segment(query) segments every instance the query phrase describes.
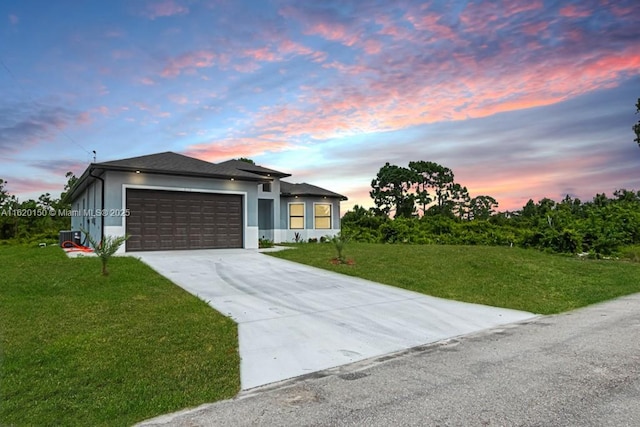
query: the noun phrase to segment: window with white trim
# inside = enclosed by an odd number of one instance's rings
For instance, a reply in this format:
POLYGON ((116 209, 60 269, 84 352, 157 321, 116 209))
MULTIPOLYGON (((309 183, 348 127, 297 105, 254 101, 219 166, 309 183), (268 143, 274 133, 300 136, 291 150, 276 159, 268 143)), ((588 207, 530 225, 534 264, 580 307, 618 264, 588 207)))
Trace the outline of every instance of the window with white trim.
POLYGON ((289 203, 289 229, 304 229, 305 217, 304 219, 305 209, 305 203, 289 203))
POLYGON ((329 203, 315 203, 314 206, 314 229, 331 229, 331 211, 332 205, 329 203))

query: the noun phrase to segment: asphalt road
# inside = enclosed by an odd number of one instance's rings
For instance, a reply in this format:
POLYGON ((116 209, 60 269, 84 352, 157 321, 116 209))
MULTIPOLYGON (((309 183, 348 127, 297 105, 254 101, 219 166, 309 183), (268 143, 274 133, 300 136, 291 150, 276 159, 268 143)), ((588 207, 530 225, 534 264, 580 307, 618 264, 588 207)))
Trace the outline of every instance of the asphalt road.
POLYGON ((244 425, 291 426, 315 425, 320 426, 354 425, 381 426, 397 425, 422 426, 640 426, 640 293, 556 316, 548 316, 422 347, 317 373, 308 378, 242 393, 237 398, 150 420, 145 425, 196 426, 240 426, 244 425))

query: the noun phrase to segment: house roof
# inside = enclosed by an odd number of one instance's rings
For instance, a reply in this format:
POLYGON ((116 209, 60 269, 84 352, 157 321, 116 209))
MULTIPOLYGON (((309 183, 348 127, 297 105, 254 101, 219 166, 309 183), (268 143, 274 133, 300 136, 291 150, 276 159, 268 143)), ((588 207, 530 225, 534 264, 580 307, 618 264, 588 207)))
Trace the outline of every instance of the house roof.
POLYGON ((341 200, 349 200, 346 196, 306 183, 289 183, 284 181, 280 181, 281 196, 317 196, 331 198, 338 198, 341 200))
POLYGON ((277 177, 279 178, 292 176, 289 174, 267 168, 240 160, 233 159, 224 162, 218 163, 217 166, 232 169, 236 169, 261 175, 270 177, 271 176, 277 177))
POLYGON ((224 165, 208 162, 173 152, 165 152, 155 154, 99 163, 94 163, 90 165, 97 169, 112 170, 135 171, 168 174, 176 174, 186 176, 207 176, 221 178, 235 178, 254 181, 264 181, 264 178, 260 175, 224 165))
POLYGON ((220 165, 168 151, 160 153, 104 162, 90 164, 74 186, 67 194, 66 199, 71 201, 87 186, 90 177, 100 176, 106 171, 121 171, 171 175, 226 179, 235 179, 243 181, 270 182, 272 178, 259 174, 246 171, 227 165, 220 165))
MULTIPOLYGON (((66 195, 65 200, 73 200, 90 183, 90 178, 102 175, 106 171, 120 171, 209 178, 222 179, 236 179, 242 181, 253 181, 257 183, 263 183, 272 181, 274 177, 280 178, 292 175, 239 160, 230 160, 216 164, 169 151, 160 153, 104 162, 90 164, 71 190, 66 195)), ((346 199, 346 197, 322 188, 305 183, 299 184, 294 184, 281 181, 281 195, 286 196, 315 196, 346 199)))

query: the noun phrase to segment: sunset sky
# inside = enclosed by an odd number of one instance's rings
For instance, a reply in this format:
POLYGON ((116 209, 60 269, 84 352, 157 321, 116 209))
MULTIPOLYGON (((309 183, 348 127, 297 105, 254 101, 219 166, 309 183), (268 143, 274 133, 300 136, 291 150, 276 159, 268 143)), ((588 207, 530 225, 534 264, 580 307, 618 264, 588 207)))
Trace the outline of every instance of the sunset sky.
POLYGON ((639 0, 605 1, 329 1, 219 1, 31 1, 3 0, 0 4, 0 175, 9 190, 23 200, 48 192, 58 196, 65 182, 65 171, 81 174, 96 153, 99 162, 171 150, 214 162, 246 156, 261 165, 293 174, 289 181, 315 184, 348 196, 343 212, 356 204, 371 206, 370 183, 384 162, 405 166, 412 160, 433 161, 453 169, 457 182, 468 187, 471 196, 490 195, 499 201, 501 210, 520 209, 529 199, 548 197, 559 200, 567 194, 587 200, 597 193, 623 188, 640 190, 640 149, 634 142, 635 102, 640 96, 640 4, 639 0))

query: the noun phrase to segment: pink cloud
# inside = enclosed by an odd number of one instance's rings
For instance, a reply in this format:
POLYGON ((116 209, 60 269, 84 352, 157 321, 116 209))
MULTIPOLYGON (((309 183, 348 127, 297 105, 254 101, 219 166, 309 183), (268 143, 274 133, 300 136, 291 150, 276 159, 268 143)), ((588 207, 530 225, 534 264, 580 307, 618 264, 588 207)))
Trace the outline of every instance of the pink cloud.
POLYGON ((79 114, 78 114, 75 120, 76 124, 83 125, 90 124, 92 121, 91 116, 89 112, 83 112, 79 114))
POLYGON ((217 56, 214 52, 206 50, 198 50, 194 51, 188 52, 170 60, 161 73, 162 77, 175 77, 181 74, 185 70, 193 70, 199 68, 207 68, 213 66, 217 56))
POLYGON ((530 36, 535 36, 546 33, 549 26, 549 22, 530 22, 532 23, 527 23, 522 26, 522 32, 530 36))
POLYGON ((155 85, 156 83, 154 80, 148 77, 143 77, 138 80, 139 83, 145 85, 149 86, 151 85, 155 85))
POLYGON ((311 12, 306 11, 300 8, 295 8, 290 5, 280 10, 280 14, 286 18, 290 19, 294 19, 300 22, 304 26, 303 33, 309 35, 316 35, 325 39, 338 42, 347 46, 352 46, 361 38, 361 31, 350 28, 346 25, 335 20, 329 19, 311 12))
POLYGON ((307 56, 318 62, 323 61, 326 57, 326 53, 322 52, 317 52, 310 48, 300 43, 287 39, 274 39, 268 44, 259 48, 252 48, 244 49, 240 55, 243 62, 234 64, 234 69, 243 72, 252 72, 260 68, 259 62, 281 62, 286 60, 293 56, 307 56))
POLYGON ((504 15, 508 17, 518 14, 526 12, 530 12, 543 9, 544 5, 542 0, 536 0, 520 2, 509 0, 503 0, 502 5, 504 9, 504 15))
MULTIPOLYGON (((36 199, 40 194, 49 193, 55 196, 57 194, 61 193, 64 187, 64 174, 58 183, 52 182, 52 179, 42 178, 40 179, 36 178, 24 178, 10 177, 6 179, 7 183, 6 188, 10 194, 32 194, 31 198, 36 199)), ((26 201, 26 199, 21 197, 19 201, 26 201)))
POLYGON ((560 9, 559 14, 564 17, 571 18, 580 18, 587 17, 591 15, 591 11, 584 8, 581 8, 575 5, 571 4, 560 9))
POLYGON ((8 17, 9 23, 12 25, 16 25, 19 23, 19 19, 17 15, 11 14, 9 14, 8 17))
MULTIPOLYGON (((307 137, 319 140, 367 132, 395 130, 428 123, 484 117, 502 112, 549 105, 595 90, 615 86, 619 78, 635 74, 640 67, 640 49, 635 45, 619 52, 591 51, 588 56, 551 55, 534 67, 530 66, 504 68, 504 64, 518 47, 505 45, 495 56, 480 62, 476 58, 459 54, 454 56, 455 62, 445 61, 437 63, 408 61, 401 67, 390 68, 375 63, 346 65, 334 61, 322 66, 337 69, 341 73, 335 84, 324 87, 301 87, 298 106, 276 106, 262 110, 255 118, 256 130, 285 134, 288 138, 307 137), (580 58, 580 73, 576 73, 576 57, 580 58)), ((534 43, 529 45, 533 49, 542 48, 534 43)), ((409 45, 406 49, 410 51, 414 48, 409 45)))
POLYGON ((433 37, 437 39, 453 40, 457 40, 458 36, 451 27, 441 23, 441 16, 434 14, 425 14, 416 16, 416 15, 409 14, 406 18, 417 30, 433 34, 433 37))
POLYGON ((227 138, 217 141, 191 145, 184 152, 183 154, 212 162, 216 162, 241 157, 245 157, 249 158, 269 152, 275 152, 288 150, 296 148, 291 144, 283 140, 275 139, 268 135, 265 137, 264 135, 256 137, 227 138))
POLYGON ((148 4, 143 14, 150 19, 153 20, 160 17, 167 17, 177 15, 183 15, 189 13, 189 8, 178 4, 174 1, 170 0, 159 1, 153 1, 148 4))
POLYGON ((168 96, 169 100, 175 103, 180 105, 184 105, 189 103, 189 100, 185 95, 172 94, 168 96))
POLYGON ((93 109, 92 112, 95 113, 99 114, 103 116, 109 116, 111 113, 110 109, 106 106, 100 106, 98 107, 93 109))

